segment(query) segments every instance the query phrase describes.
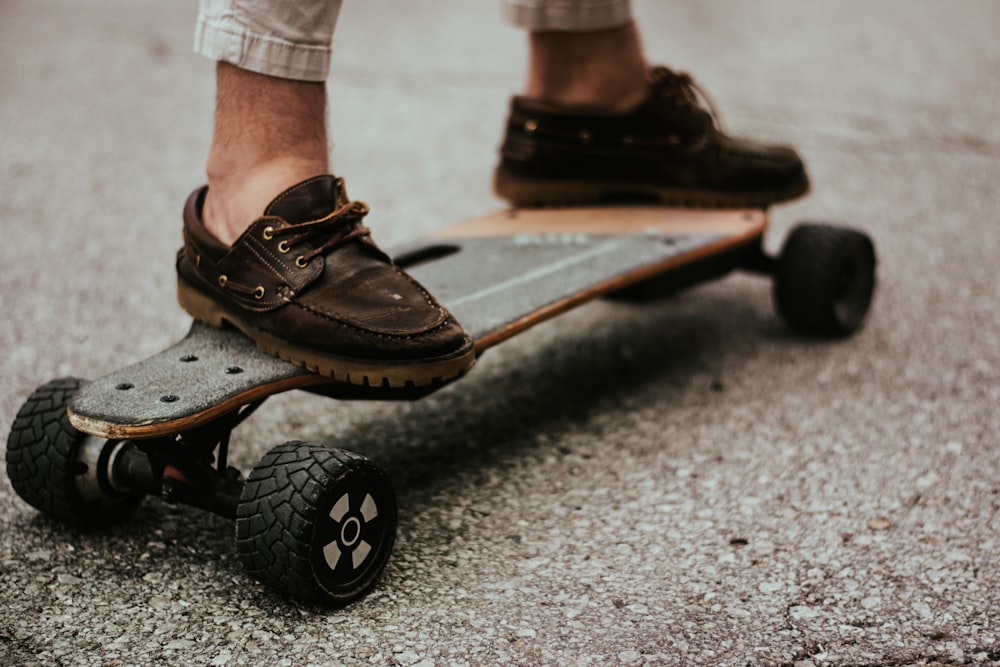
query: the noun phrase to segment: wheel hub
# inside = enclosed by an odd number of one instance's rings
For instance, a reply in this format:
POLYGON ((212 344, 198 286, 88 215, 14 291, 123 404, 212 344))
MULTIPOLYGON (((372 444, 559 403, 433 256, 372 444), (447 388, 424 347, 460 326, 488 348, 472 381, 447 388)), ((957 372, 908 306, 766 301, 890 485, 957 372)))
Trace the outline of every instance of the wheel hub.
POLYGON ((328 516, 340 527, 336 532, 337 538, 323 546, 323 553, 326 564, 332 570, 336 570, 345 556, 349 557, 352 571, 361 567, 374 546, 364 539, 364 527, 379 516, 377 504, 371 494, 366 493, 358 509, 352 509, 350 494, 344 493, 331 509, 328 516))

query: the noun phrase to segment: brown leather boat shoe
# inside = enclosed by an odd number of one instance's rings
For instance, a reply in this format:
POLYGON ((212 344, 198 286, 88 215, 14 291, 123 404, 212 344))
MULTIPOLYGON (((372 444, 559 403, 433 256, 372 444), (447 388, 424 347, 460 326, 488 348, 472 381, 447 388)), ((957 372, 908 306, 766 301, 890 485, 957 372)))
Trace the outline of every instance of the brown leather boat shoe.
POLYGON ((699 101, 706 97, 688 75, 660 67, 651 70, 649 92, 644 102, 629 112, 614 112, 588 107, 565 107, 521 97, 513 98, 494 184, 498 195, 518 206, 595 204, 636 200, 654 200, 667 205, 719 207, 764 206, 802 196, 810 187, 802 161, 793 149, 729 137, 718 128, 712 114, 699 101))
POLYGON ((184 245, 177 257, 178 295, 181 306, 194 317, 216 327, 235 326, 268 352, 339 381, 381 387, 425 386, 455 378, 469 369, 475 360, 472 342, 444 307, 375 245, 368 229, 361 224, 369 209, 361 202, 349 202, 341 179, 328 175, 309 179, 283 192, 230 248, 205 229, 201 213, 207 187, 193 192, 184 208, 184 245))

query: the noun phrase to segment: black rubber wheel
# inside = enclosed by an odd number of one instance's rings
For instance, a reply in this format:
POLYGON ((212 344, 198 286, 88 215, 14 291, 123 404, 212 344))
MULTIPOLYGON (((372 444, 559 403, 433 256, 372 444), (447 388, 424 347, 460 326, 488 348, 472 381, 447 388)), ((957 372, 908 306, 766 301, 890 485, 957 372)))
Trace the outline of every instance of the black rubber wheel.
POLYGON ((291 442, 273 448, 251 472, 241 495, 235 526, 238 557, 248 572, 257 579, 295 597, 320 602, 343 604, 360 597, 372 586, 385 567, 395 539, 397 517, 395 495, 386 474, 367 458, 349 452, 311 443, 291 442))
POLYGON ((66 409, 69 402, 85 383, 77 378, 64 378, 54 380, 36 389, 19 410, 7 440, 7 472, 13 487, 20 497, 33 507, 54 518, 73 526, 87 528, 113 524, 122 520, 141 502, 143 495, 137 492, 119 492, 110 487, 100 469, 116 443, 80 433, 70 424, 66 409))
POLYGON ((786 241, 778 261, 774 282, 774 300, 778 313, 790 327, 802 333, 821 336, 843 336, 854 332, 862 325, 869 310, 875 287, 876 256, 871 239, 862 232, 846 228, 815 224, 803 224, 793 229, 786 241))

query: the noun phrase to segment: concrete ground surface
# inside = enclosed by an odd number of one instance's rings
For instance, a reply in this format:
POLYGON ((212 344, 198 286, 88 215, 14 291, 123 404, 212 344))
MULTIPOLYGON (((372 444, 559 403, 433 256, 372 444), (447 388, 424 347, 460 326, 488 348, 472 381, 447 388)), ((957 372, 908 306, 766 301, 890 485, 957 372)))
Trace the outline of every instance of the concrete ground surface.
MULTIPOLYGON (((0 664, 19 665, 951 665, 1000 664, 1000 458, 1000 308, 997 183, 1000 178, 1000 42, 1000 4, 987 0, 804 3, 788 0, 664 3, 648 0, 635 5, 651 59, 689 70, 714 97, 730 132, 794 144, 807 159, 814 187, 807 199, 773 210, 772 248, 799 219, 825 219, 861 226, 874 237, 880 257, 878 297, 866 329, 835 343, 792 336, 773 314, 767 280, 739 275, 651 305, 599 302, 552 321, 489 353, 467 379, 413 404, 338 402, 296 393, 275 398, 235 434, 232 461, 246 471, 271 447, 291 438, 325 441, 373 457, 390 473, 400 500, 399 538, 393 557, 373 593, 344 609, 328 609, 290 601, 246 577, 236 560, 230 521, 149 498, 124 524, 99 532, 79 532, 37 514, 0 479, 0 664)), ((183 198, 202 181, 213 106, 213 66, 190 53, 195 2, 3 0, 0 7, 0 279, 2 287, 0 415, 6 429, 34 387, 60 375, 92 378, 155 352, 183 334, 189 323, 174 301, 173 270, 183 198)), ((520 87, 525 69, 524 36, 501 23, 492 2, 348 2, 340 21, 330 86, 334 165, 354 197, 368 201, 377 241, 388 246, 500 206, 489 186, 508 96, 520 87)))

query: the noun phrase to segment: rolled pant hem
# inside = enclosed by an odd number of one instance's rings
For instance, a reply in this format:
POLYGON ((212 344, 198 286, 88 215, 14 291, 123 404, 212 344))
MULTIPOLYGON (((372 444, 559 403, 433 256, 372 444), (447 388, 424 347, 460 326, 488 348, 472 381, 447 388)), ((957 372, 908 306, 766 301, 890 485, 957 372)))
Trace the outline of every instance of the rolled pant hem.
POLYGON ((590 2, 561 2, 557 1, 541 2, 529 0, 505 0, 503 6, 504 18, 513 26, 534 32, 553 31, 573 32, 606 30, 623 27, 633 21, 629 0, 594 0, 590 2))
POLYGON ((195 52, 210 59, 226 62, 252 72, 294 80, 324 82, 329 74, 331 50, 329 46, 293 43, 278 38, 254 34, 234 20, 214 21, 200 17, 196 25, 194 40, 195 52))

